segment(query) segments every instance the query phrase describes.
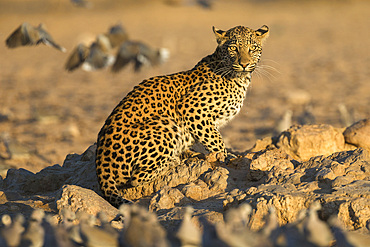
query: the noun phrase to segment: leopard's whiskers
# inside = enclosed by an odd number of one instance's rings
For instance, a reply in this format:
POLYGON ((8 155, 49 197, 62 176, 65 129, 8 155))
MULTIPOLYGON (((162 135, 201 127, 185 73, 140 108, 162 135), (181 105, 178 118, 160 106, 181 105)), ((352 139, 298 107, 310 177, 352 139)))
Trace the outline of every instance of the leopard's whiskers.
MULTIPOLYGON (((258 75, 260 78, 265 77, 270 80, 276 80, 277 78, 276 74, 281 74, 279 70, 274 67, 270 65, 264 64, 263 63, 257 65, 254 71, 256 75, 258 75)), ((271 61, 273 61, 272 59, 271 61)))

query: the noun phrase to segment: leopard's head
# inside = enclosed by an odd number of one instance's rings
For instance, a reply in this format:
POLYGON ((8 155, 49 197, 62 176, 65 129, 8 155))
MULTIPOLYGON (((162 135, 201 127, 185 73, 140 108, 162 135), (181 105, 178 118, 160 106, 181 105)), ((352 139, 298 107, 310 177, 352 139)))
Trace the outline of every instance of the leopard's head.
POLYGON ((254 30, 243 26, 239 26, 232 28, 227 31, 223 31, 214 27, 213 26, 213 31, 216 37, 218 47, 216 51, 219 55, 219 59, 222 60, 222 68, 219 69, 222 75, 237 75, 251 73, 256 67, 260 59, 262 51, 262 46, 269 34, 269 30, 267 26, 263 25, 259 30, 254 30))

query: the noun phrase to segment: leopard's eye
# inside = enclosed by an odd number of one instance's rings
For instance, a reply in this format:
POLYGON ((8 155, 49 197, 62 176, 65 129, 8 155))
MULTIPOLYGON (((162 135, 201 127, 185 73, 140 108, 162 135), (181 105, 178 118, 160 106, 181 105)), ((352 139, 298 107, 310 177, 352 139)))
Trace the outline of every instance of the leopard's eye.
POLYGON ((252 45, 249 47, 249 51, 253 51, 257 50, 258 47, 256 45, 252 45))
POLYGON ((236 51, 237 50, 236 46, 230 46, 228 47, 229 51, 236 51))

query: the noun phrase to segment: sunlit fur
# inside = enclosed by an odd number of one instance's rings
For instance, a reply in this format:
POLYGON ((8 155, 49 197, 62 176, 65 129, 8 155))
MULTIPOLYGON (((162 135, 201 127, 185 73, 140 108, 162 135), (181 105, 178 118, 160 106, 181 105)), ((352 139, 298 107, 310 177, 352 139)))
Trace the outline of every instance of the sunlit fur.
POLYGON ((255 69, 261 55, 261 45, 268 35, 268 29, 265 25, 256 31, 246 27, 238 26, 226 31, 213 28, 218 45, 214 53, 201 59, 192 69, 168 75, 158 76, 145 80, 135 87, 115 108, 107 119, 98 136, 96 158, 97 175, 101 190, 106 198, 115 206, 128 202, 124 197, 129 188, 138 187, 161 178, 171 169, 180 164, 179 156, 185 151, 189 149, 195 141, 202 144, 209 153, 206 159, 210 162, 227 162, 229 156, 219 129, 230 121, 239 113, 242 108, 251 79, 251 74, 255 69))
POLYGON ((219 59, 213 62, 215 65, 215 72, 221 74, 222 77, 228 76, 231 77, 237 77, 244 76, 254 71, 260 59, 262 52, 262 45, 268 35, 268 29, 265 25, 261 29, 255 30, 242 26, 238 26, 225 32, 214 28, 214 32, 219 45, 217 48, 215 53, 217 54, 219 59))

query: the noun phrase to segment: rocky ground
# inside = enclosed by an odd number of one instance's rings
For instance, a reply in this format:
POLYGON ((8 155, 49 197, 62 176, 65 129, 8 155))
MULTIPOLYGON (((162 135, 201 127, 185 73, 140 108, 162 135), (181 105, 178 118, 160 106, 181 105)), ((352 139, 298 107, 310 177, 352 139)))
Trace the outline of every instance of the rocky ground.
MULTIPOLYGON (((102 211, 115 228, 121 229, 115 240, 126 241, 135 247, 129 219, 133 215, 141 215, 135 223, 145 222, 156 226, 148 238, 155 235, 163 245, 189 241, 198 246, 201 236, 205 246, 215 246, 214 238, 234 247, 248 241, 239 236, 248 232, 249 239, 257 239, 249 246, 295 246, 303 242, 316 246, 369 246, 369 241, 358 236, 368 235, 370 226, 370 168, 369 91, 369 59, 366 48, 370 46, 370 34, 364 27, 369 26, 368 12, 370 5, 367 1, 244 1, 216 1, 211 10, 194 6, 169 6, 160 1, 92 1, 95 5, 89 9, 76 8, 69 3, 56 0, 27 2, 15 0, 0 2, 0 37, 3 41, 24 20, 36 25, 43 21, 55 39, 69 50, 66 54, 44 46, 7 49, 4 43, 0 46, 0 146, 0 215, 4 216, 0 227, 1 237, 14 225, 23 225, 15 230, 19 234, 24 231, 23 220, 15 217, 20 212, 30 221, 59 222, 70 230, 69 221, 86 222, 78 225, 80 234, 64 237, 76 243, 87 243, 89 237, 81 232, 91 232, 93 223, 83 213, 95 215, 102 211), (225 166, 205 163, 203 155, 195 155, 187 158, 164 178, 142 187, 126 191, 125 196, 144 208, 128 207, 117 210, 100 197, 93 162, 96 136, 106 117, 121 98, 144 78, 191 68, 200 58, 212 52, 216 48, 211 26, 225 29, 237 25, 246 25, 255 29, 264 24, 270 26, 271 34, 265 48, 260 68, 256 72, 242 112, 222 132, 228 148, 238 157, 225 166), (63 67, 69 53, 81 39, 106 31, 108 27, 121 21, 132 38, 148 42, 153 46, 169 48, 171 59, 160 67, 147 68, 136 74, 129 67, 118 74, 112 74, 109 69, 89 73, 80 70, 68 74, 63 67), (314 220, 314 226, 322 226, 324 239, 319 239, 307 222, 314 220), (196 230, 179 230, 180 223, 190 218, 196 230), (126 216, 126 224, 116 217, 119 212, 126 216), (196 240, 183 240, 190 235, 194 235, 196 240), (242 217, 236 223, 233 212, 242 217), (349 128, 345 128, 361 119, 366 119, 349 128), (200 233, 198 228, 209 229, 200 233)), ((47 237, 51 233, 44 227, 47 237)), ((22 238, 28 241, 25 232, 22 238)))
POLYGON ((95 224, 102 226, 101 220, 89 221, 85 218, 103 214, 109 226, 119 230, 123 240, 116 236, 115 241, 127 241, 133 246, 141 246, 132 239, 137 236, 135 231, 127 233, 131 228, 138 229, 148 227, 148 242, 154 241, 150 236, 158 231, 162 234, 156 241, 170 241, 172 245, 179 246, 181 241, 190 241, 193 231, 197 232, 194 246, 216 246, 213 241, 220 241, 228 246, 299 246, 304 243, 313 246, 367 246, 370 242, 370 118, 358 122, 347 128, 344 132, 329 125, 315 125, 293 126, 276 137, 259 140, 252 149, 240 154, 226 165, 207 163, 202 154, 195 152, 175 167, 164 177, 143 186, 129 189, 123 193, 124 197, 135 202, 134 206, 125 205, 118 210, 102 198, 94 171, 95 167, 94 161, 96 146, 92 145, 81 155, 76 154, 68 155, 62 166, 56 165, 45 168, 36 174, 24 169, 10 169, 5 179, 1 181, 1 197, 0 213, 14 217, 20 213, 32 218, 35 209, 42 210, 48 213, 50 222, 61 222, 62 226, 67 213, 72 220, 80 224, 76 226, 81 240, 69 232, 68 239, 73 242, 81 242, 87 244, 91 236, 84 230, 85 224, 95 229, 95 224), (192 229, 181 230, 187 219, 192 229), (248 234, 262 241, 251 241, 248 234), (343 238, 351 245, 341 245, 343 238))
POLYGON ((213 52, 216 45, 212 31, 212 25, 224 30, 240 24, 256 29, 265 24, 270 27, 270 36, 264 48, 261 65, 254 75, 242 112, 221 131, 228 147, 236 151, 244 151, 251 148, 257 139, 276 134, 290 126, 278 124, 283 117, 292 114, 291 124, 329 124, 337 128, 345 127, 356 121, 370 116, 369 99, 370 84, 368 80, 370 62, 366 47, 370 47, 370 34, 364 27, 370 25, 368 15, 369 1, 250 1, 246 0, 216 1, 211 9, 205 9, 194 5, 176 6, 164 4, 162 0, 119 0, 115 1, 91 0, 95 5, 89 9, 77 8, 68 1, 55 0, 41 1, 4 0, 0 2, 0 81, 0 140, 8 142, 12 151, 12 159, 7 159, 0 154, 0 166, 3 177, 9 167, 21 167, 34 172, 53 164, 61 164, 68 153, 81 153, 96 140, 97 133, 115 105, 137 84, 146 78, 157 75, 172 73, 191 68, 203 57, 213 52), (154 47, 166 47, 170 52, 170 60, 162 66, 144 69, 138 74, 129 67, 115 75, 108 69, 90 73, 80 70, 70 73, 63 69, 71 50, 80 42, 104 32, 119 21, 123 24, 132 39, 144 41, 154 47), (66 53, 44 46, 7 49, 4 41, 24 20, 35 26, 43 22, 56 41, 67 49, 66 53))

